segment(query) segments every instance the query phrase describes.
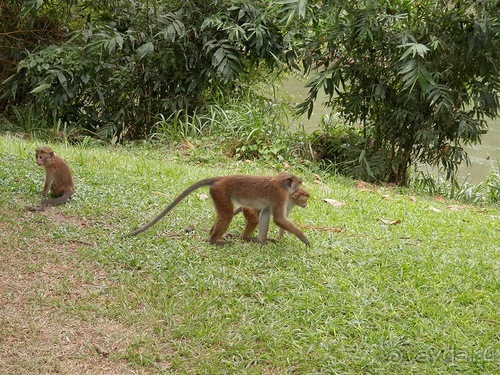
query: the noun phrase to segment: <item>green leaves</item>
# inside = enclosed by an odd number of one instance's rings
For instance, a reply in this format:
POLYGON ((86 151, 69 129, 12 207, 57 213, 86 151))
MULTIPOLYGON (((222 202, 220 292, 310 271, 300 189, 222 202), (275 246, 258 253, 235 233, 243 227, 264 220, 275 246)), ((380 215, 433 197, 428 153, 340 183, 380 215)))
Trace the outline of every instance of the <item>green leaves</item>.
POLYGON ((139 60, 142 60, 146 55, 151 54, 154 52, 154 44, 151 42, 147 42, 139 47, 137 50, 137 54, 139 58, 139 60))
POLYGON ((302 30, 304 37, 294 45, 305 47, 299 57, 304 61, 304 70, 316 69, 308 83, 310 90, 308 98, 298 107, 301 112, 312 112, 314 102, 320 89, 332 97, 327 103, 344 121, 361 126, 369 148, 366 153, 359 153, 352 161, 359 164, 361 159, 369 161, 375 154, 387 157, 390 172, 377 175, 371 167, 372 178, 403 184, 407 181, 407 170, 413 163, 428 164, 442 163, 451 173, 466 157, 459 151, 461 144, 478 142, 483 129, 477 121, 487 115, 494 118, 498 115, 500 78, 497 66, 500 59, 500 45, 496 7, 487 2, 460 0, 460 6, 450 6, 447 0, 417 2, 391 2, 390 8, 386 1, 354 2, 329 2, 307 11, 302 30))
POLYGON ((425 66, 423 62, 417 59, 411 59, 404 64, 399 71, 399 74, 403 76, 402 78, 403 84, 403 89, 408 89, 411 91, 416 83, 418 82, 421 88, 424 92, 428 91, 430 85, 434 85, 435 83, 431 75, 425 66))
POLYGON ((454 108, 454 103, 451 91, 446 85, 434 85, 428 90, 428 94, 427 98, 429 102, 429 106, 432 108, 434 113, 438 115, 444 112, 451 113, 454 108))
POLYGON ((282 0, 274 2, 278 7, 281 18, 280 22, 284 23, 288 26, 293 22, 296 17, 301 17, 299 18, 304 19, 306 15, 308 2, 307 0, 282 0))
POLYGON ((218 2, 148 2, 126 0, 118 2, 100 2, 88 4, 90 11, 85 24, 78 30, 79 20, 74 20, 72 37, 57 47, 42 48, 19 64, 18 72, 5 81, 0 88, 0 96, 22 101, 28 98, 50 123, 61 119, 81 125, 92 133, 108 139, 125 136, 131 138, 144 137, 150 133, 160 114, 169 115, 181 110, 191 114, 203 106, 212 92, 219 93, 234 89, 240 76, 252 73, 254 78, 261 74, 260 69, 252 69, 264 61, 268 67, 276 65, 281 47, 279 31, 266 16, 266 8, 263 3, 234 5, 218 2))
POLYGON ((45 83, 38 86, 29 92, 32 94, 35 94, 46 90, 50 88, 51 86, 51 84, 47 83, 45 83))
POLYGON ((110 53, 114 52, 116 48, 120 48, 119 49, 123 48, 123 45, 124 41, 123 36, 119 33, 117 33, 109 40, 108 45, 108 52, 110 53))
POLYGON ((163 29, 157 34, 163 36, 167 41, 172 43, 176 41, 176 39, 184 37, 186 33, 186 28, 182 20, 183 16, 182 10, 177 12, 171 12, 164 15, 159 15, 159 20, 165 25, 163 29))
POLYGON ((408 43, 401 45, 397 46, 397 48, 402 48, 406 49, 402 56, 401 55, 400 60, 405 60, 410 54, 414 59, 417 54, 422 58, 425 58, 426 53, 429 51, 429 48, 423 44, 417 43, 408 43))
POLYGON ((228 40, 224 39, 220 40, 212 39, 207 42, 204 47, 207 54, 212 55, 212 66, 220 75, 222 79, 226 83, 234 79, 234 77, 243 72, 240 60, 240 55, 228 40))
POLYGON ((405 50, 399 60, 404 61, 407 57, 411 56, 412 58, 406 61, 399 70, 399 74, 402 75, 403 85, 403 89, 408 89, 411 91, 416 83, 418 82, 423 92, 427 92, 431 85, 436 85, 430 73, 425 66, 425 57, 429 49, 428 47, 423 44, 417 43, 408 43, 406 44, 397 46, 397 48, 404 48, 405 50))

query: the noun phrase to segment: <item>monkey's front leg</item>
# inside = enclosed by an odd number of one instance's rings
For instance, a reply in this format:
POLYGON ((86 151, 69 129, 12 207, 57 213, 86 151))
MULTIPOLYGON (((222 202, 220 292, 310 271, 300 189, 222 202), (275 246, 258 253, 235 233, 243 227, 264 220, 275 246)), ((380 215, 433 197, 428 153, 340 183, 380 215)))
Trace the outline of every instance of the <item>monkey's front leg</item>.
POLYGON ((48 194, 50 189, 53 184, 53 179, 52 179, 47 176, 46 177, 43 189, 41 195, 43 197, 47 197, 48 194))
POLYGON ((262 245, 266 244, 270 218, 271 214, 271 212, 270 208, 266 208, 260 212, 259 221, 259 231, 258 240, 262 245))

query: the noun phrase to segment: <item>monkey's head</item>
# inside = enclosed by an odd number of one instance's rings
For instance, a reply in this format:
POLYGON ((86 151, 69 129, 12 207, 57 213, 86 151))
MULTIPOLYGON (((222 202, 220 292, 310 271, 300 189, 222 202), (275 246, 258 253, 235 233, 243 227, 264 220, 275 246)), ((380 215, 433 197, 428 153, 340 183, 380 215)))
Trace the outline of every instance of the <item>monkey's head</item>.
POLYGON ((45 165, 46 161, 54 156, 54 152, 50 147, 44 146, 45 147, 40 147, 36 149, 35 155, 36 159, 36 163, 40 166, 45 165))
POLYGON ((290 192, 296 192, 299 188, 299 187, 302 183, 302 179, 301 179, 294 175, 287 172, 283 172, 278 175, 277 178, 278 179, 282 182, 282 186, 287 190, 290 192))
POLYGON ((307 207, 307 201, 310 197, 310 193, 303 189, 299 188, 297 191, 290 196, 290 200, 294 203, 293 204, 304 208, 307 207))

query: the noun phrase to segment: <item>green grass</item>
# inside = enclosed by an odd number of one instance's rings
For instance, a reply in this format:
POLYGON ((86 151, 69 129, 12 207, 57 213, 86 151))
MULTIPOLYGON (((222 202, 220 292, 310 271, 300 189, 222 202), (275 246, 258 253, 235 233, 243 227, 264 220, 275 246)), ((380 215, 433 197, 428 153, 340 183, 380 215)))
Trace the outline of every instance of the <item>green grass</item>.
MULTIPOLYGON (((499 261, 500 240, 499 209, 492 206, 470 206, 423 196, 411 197, 385 187, 356 188, 356 182, 326 174, 318 183, 312 173, 290 161, 292 172, 301 176, 311 196, 307 209, 295 208, 289 218, 304 230, 312 245, 309 249, 293 236, 287 234, 281 241, 264 246, 236 241, 221 248, 205 243, 214 215, 206 190, 198 190, 152 228, 136 237, 123 239, 118 237, 150 220, 186 187, 204 177, 237 173, 276 174, 278 168, 226 159, 212 149, 183 151, 148 148, 50 145, 70 163, 78 190, 71 202, 42 215, 25 212, 23 206, 36 203, 43 183, 43 171, 34 164, 33 154, 39 143, 6 136, 0 137, 0 202, 3 257, 16 253, 27 260, 41 237, 58 249, 75 248, 79 269, 74 271, 83 282, 77 284, 71 271, 58 280, 59 294, 30 302, 87 321, 107 320, 125 326, 132 332, 119 351, 110 346, 108 361, 126 362, 132 370, 155 373, 224 374, 362 374, 405 374, 496 373, 500 370, 499 261), (85 290, 81 298, 67 298, 73 287, 85 290), (346 203, 335 208, 322 201, 327 197, 346 203), (400 220, 400 224, 386 225, 379 219, 400 220), (184 227, 194 226, 196 231, 184 234, 184 227), (107 277, 95 279, 97 269, 107 277), (64 215, 54 226, 54 215, 64 215), (344 228, 340 233, 327 230, 331 228, 344 228)), ((243 217, 236 217, 229 230, 236 235, 243 230, 243 217)), ((19 272, 38 272, 37 263, 28 263, 19 272)), ((0 344, 10 336, 0 327, 0 344)), ((272 225, 271 236, 277 237, 277 229, 272 225)), ((17 369, 26 369, 22 362, 16 362, 17 369)), ((53 261, 62 267, 67 259, 53 261)))

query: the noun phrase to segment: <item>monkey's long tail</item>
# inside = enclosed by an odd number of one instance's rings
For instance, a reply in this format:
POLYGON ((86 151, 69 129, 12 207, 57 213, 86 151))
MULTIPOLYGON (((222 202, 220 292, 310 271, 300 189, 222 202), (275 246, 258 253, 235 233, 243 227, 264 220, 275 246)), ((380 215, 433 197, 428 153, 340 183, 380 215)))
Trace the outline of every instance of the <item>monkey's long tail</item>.
POLYGON ((146 230, 152 226, 162 218, 187 196, 194 191, 202 187, 211 185, 222 177, 215 177, 213 178, 209 178, 202 180, 192 185, 186 189, 166 208, 150 222, 137 229, 136 230, 122 236, 122 238, 127 237, 134 236, 146 230))
POLYGON ((41 205, 46 206, 56 206, 62 204, 66 202, 70 199, 73 194, 73 192, 68 190, 66 190, 61 197, 55 198, 45 199, 41 200, 41 205))
POLYGON ((28 205, 27 210, 37 212, 41 212, 45 210, 47 206, 56 206, 61 204, 64 203, 70 199, 73 194, 73 191, 72 191, 66 190, 61 197, 48 199, 42 199, 38 207, 29 206, 28 205))

